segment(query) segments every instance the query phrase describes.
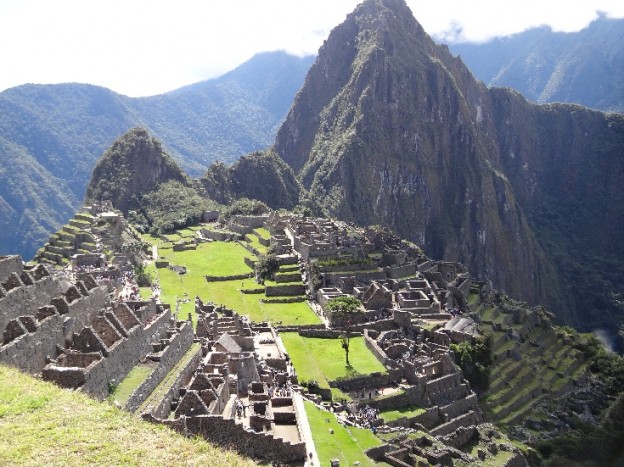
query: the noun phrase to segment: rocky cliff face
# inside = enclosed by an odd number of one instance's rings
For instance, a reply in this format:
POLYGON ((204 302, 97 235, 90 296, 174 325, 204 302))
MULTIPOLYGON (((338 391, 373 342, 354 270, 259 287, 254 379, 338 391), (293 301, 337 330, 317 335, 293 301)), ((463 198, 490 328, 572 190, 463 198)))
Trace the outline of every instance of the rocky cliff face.
POLYGON ((169 155, 163 152, 160 142, 155 139, 143 128, 133 128, 121 137, 117 139, 98 161, 88 186, 85 199, 86 203, 98 200, 110 200, 116 208, 127 214, 129 210, 138 208, 142 196, 152 191, 160 184, 173 180, 188 184, 189 180, 169 155))
MULTIPOLYGON (((552 256, 544 253, 542 231, 536 228, 535 216, 526 216, 540 201, 540 193, 551 191, 551 180, 563 175, 555 160, 572 148, 582 158, 593 158, 591 151, 603 151, 605 159, 613 159, 624 147, 616 139, 620 131, 617 117, 598 116, 586 138, 595 142, 579 146, 583 126, 573 124, 597 113, 578 107, 535 107, 510 90, 490 90, 475 80, 460 59, 453 57, 445 46, 436 46, 414 18, 403 0, 366 0, 333 31, 322 48, 275 142, 276 151, 297 173, 313 199, 330 215, 365 224, 381 223, 423 246, 429 256, 464 262, 477 276, 516 297, 531 302, 545 302, 562 310, 561 277, 552 256), (603 138, 612 142, 603 146, 603 138)), ((621 194, 621 186, 611 185, 621 194)))
POLYGON ((222 204, 229 204, 242 197, 254 198, 263 202, 273 209, 283 208, 291 209, 298 204, 301 188, 292 169, 271 150, 256 152, 242 157, 234 164, 228 167, 221 163, 216 163, 210 166, 200 181, 208 197, 222 204))

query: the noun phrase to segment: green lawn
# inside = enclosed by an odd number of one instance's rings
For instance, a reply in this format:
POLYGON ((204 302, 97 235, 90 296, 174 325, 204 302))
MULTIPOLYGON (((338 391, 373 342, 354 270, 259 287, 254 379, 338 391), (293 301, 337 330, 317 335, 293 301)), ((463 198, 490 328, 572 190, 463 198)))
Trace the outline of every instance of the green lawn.
POLYGON ((400 408, 396 410, 392 410, 380 412, 380 417, 384 419, 385 422, 396 420, 403 417, 407 417, 409 418, 414 417, 423 413, 426 411, 425 409, 415 405, 413 406, 405 406, 400 408))
POLYGON ((125 405, 132 394, 145 380, 153 371, 155 367, 143 364, 139 364, 132 369, 109 397, 110 400, 116 401, 123 406, 125 405))
POLYGON ((340 339, 327 339, 302 337, 297 332, 280 333, 280 335, 296 370, 300 381, 317 381, 320 387, 329 388, 329 382, 343 377, 353 377, 377 372, 386 373, 386 369, 375 357, 365 345, 363 336, 351 338, 349 358, 351 366, 347 367, 345 360, 345 354, 342 348, 340 339))
POLYGON ((257 235, 258 236, 266 240, 270 240, 271 236, 269 230, 263 227, 261 228, 255 229, 254 231, 257 235))
POLYGON ((359 461, 361 466, 376 466, 375 462, 366 456, 364 450, 383 444, 370 430, 352 427, 345 427, 339 424, 334 414, 321 410, 309 401, 304 401, 306 412, 317 452, 321 466, 329 466, 331 459, 340 459, 340 466, 353 466, 355 462, 359 461), (330 435, 330 429, 334 431, 330 435))
POLYGON ((261 244, 257 236, 252 233, 247 235, 247 238, 249 238, 249 241, 247 243, 259 253, 262 254, 266 254, 268 247, 265 246, 261 244))
POLYGON ((287 304, 261 303, 258 299, 265 298, 265 294, 242 294, 239 289, 251 289, 261 287, 252 279, 211 282, 207 282, 204 275, 227 276, 250 273, 251 269, 244 263, 244 258, 251 255, 243 246, 235 242, 211 242, 198 245, 197 250, 180 252, 159 249, 159 257, 166 259, 173 265, 183 266, 187 267, 187 273, 180 275, 167 268, 156 269, 152 263, 147 269, 158 279, 161 287, 161 300, 171 305, 174 310, 177 299, 183 300, 189 298, 188 303, 180 303, 180 317, 185 318, 190 312, 196 325, 196 317, 194 313, 194 299, 197 294, 205 302, 209 301, 219 305, 223 305, 249 317, 254 321, 268 321, 290 325, 318 324, 322 321, 311 309, 306 302, 287 304))
POLYGON ((248 256, 252 256, 243 246, 235 242, 209 242, 199 244, 196 250, 192 250, 179 252, 168 251, 162 254, 159 252, 159 257, 169 260, 170 264, 183 265, 187 266, 187 273, 204 275, 219 276, 227 276, 243 274, 252 272, 250 268, 244 263, 244 258, 248 256))
POLYGON ((264 294, 242 294, 239 289, 253 289, 259 286, 253 279, 205 283, 205 294, 208 299, 216 304, 222 304, 242 314, 248 315, 252 321, 269 321, 286 325, 320 324, 321 320, 312 310, 306 302, 290 303, 260 303, 260 298, 266 298, 264 294))

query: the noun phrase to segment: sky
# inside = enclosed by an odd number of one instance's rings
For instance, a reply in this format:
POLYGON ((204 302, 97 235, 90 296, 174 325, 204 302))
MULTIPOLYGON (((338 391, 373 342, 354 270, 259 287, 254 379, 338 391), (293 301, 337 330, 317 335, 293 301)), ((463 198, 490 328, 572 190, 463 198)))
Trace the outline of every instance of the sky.
MULTIPOLYGON (((0 0, 0 90, 27 83, 41 84, 75 82, 99 85, 131 97, 155 95, 190 84, 222 75, 262 51, 282 50, 297 55, 315 54, 333 27, 341 23, 360 1, 355 0, 23 0, 0 0)), ((601 14, 619 18, 624 17, 624 0, 406 0, 414 15, 428 33, 443 42, 458 41, 482 42, 494 37, 517 33, 532 27, 547 25, 556 31, 572 32, 580 30, 601 14)))

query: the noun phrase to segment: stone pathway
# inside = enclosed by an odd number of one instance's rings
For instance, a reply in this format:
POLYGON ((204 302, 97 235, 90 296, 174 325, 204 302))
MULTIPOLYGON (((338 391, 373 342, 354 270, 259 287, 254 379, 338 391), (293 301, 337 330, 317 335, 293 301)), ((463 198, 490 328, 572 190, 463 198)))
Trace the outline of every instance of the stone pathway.
POLYGON ((305 464, 305 466, 320 466, 320 461, 317 454, 313 439, 302 396, 297 392, 293 390, 293 404, 300 418, 301 423, 300 423, 302 431, 301 435, 306 445, 306 450, 308 454, 305 464), (312 454, 312 458, 308 457, 311 452, 312 454))

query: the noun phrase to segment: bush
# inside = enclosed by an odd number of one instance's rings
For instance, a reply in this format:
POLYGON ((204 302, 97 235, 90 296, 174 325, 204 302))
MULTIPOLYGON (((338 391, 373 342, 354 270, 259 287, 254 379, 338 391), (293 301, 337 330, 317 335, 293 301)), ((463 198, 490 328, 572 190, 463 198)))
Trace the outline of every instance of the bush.
POLYGON ((257 279, 262 280, 270 279, 274 278, 275 274, 279 269, 279 264, 277 258, 275 254, 267 254, 265 255, 261 255, 256 262, 254 268, 257 279))
POLYGON ((456 362, 461 368, 465 378, 474 386, 480 389, 487 389, 489 382, 490 367, 492 363, 491 348, 491 340, 489 336, 486 338, 480 338, 476 339, 474 345, 466 341, 459 344, 451 344, 450 349, 455 355, 456 362))

